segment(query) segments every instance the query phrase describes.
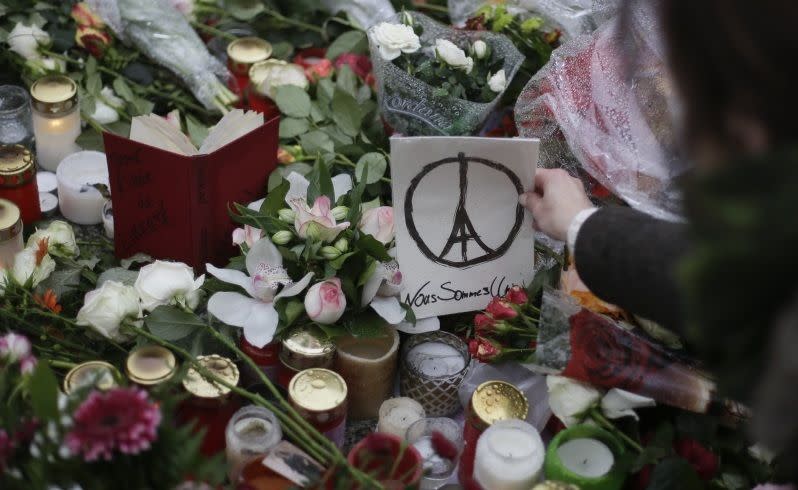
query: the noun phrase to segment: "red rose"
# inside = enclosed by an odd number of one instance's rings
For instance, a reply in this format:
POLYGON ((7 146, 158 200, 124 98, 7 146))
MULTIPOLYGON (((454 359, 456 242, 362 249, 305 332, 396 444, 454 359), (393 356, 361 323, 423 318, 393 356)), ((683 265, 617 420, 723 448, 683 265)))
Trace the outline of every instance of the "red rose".
POLYGON ((360 79, 365 80, 372 70, 372 64, 370 58, 364 55, 358 55, 351 53, 345 53, 336 58, 334 65, 336 69, 338 69, 346 64, 360 79))
POLYGON ((495 325, 495 321, 492 317, 484 313, 480 313, 475 316, 474 321, 476 328, 477 332, 482 334, 493 331, 495 325))
POLYGON ((328 77, 332 74, 333 70, 333 65, 331 61, 326 59, 323 59, 318 62, 312 65, 304 70, 306 76, 310 82, 315 82, 322 78, 328 77))
POLYGON ((691 465, 702 480, 709 481, 714 477, 718 470, 719 464, 717 456, 709 450, 693 439, 687 438, 683 438, 675 441, 673 445, 676 454, 683 458, 691 465))
POLYGON ((442 433, 439 431, 433 431, 431 437, 431 444, 436 453, 443 458, 451 460, 455 460, 459 452, 457 446, 442 433))
POLYGON ((489 362, 501 354, 501 347, 487 339, 482 337, 477 337, 476 339, 472 339, 469 343, 469 351, 472 357, 483 363, 489 362))
POLYGON ((521 287, 516 285, 511 288, 510 289, 505 296, 506 300, 513 304, 522 305, 528 303, 528 297, 526 291, 521 287))
POLYGON ((318 63, 326 57, 326 48, 308 48, 299 51, 294 58, 292 62, 305 68, 309 68, 318 63))
POLYGON ((485 311, 490 314, 494 319, 498 320, 513 319, 519 315, 509 302, 495 296, 491 301, 485 311))
POLYGON ((107 48, 111 42, 111 37, 107 32, 90 27, 79 26, 76 32, 76 36, 75 38, 77 45, 85 49, 94 57, 99 59, 103 57, 107 48))

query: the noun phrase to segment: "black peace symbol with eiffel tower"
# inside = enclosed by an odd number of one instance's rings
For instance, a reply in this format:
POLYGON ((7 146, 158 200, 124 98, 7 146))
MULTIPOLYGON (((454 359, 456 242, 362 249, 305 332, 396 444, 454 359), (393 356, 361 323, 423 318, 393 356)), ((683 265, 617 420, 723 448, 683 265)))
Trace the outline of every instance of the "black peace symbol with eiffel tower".
POLYGON ((411 181, 405 198, 404 207, 405 221, 409 234, 425 257, 437 263, 457 268, 464 268, 494 260, 505 254, 512 244, 522 225, 524 217, 524 209, 519 203, 516 207, 514 224, 504 241, 497 248, 492 248, 483 241, 468 214, 466 208, 468 185, 468 168, 470 162, 483 165, 495 171, 505 174, 519 195, 524 192, 520 180, 515 173, 502 164, 478 157, 468 157, 461 151, 457 157, 447 158, 425 165, 422 169, 411 181), (433 252, 421 237, 415 224, 413 202, 415 192, 420 182, 433 170, 448 164, 458 164, 459 176, 459 199, 454 214, 453 227, 445 244, 440 252, 433 252), (475 257, 468 257, 468 245, 472 240, 483 253, 475 257), (458 245, 460 250, 460 259, 447 259, 446 257, 458 245))

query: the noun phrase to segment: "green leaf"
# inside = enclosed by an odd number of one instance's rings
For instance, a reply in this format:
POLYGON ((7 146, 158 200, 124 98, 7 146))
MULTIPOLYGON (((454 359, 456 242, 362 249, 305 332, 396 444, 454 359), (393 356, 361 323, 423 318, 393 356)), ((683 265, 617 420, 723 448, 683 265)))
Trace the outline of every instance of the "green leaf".
POLYGON ((356 246, 381 262, 389 262, 394 259, 388 254, 384 244, 383 244, 370 235, 361 234, 360 238, 356 241, 356 246))
POLYGON ((348 135, 353 137, 358 135, 362 122, 362 115, 357 100, 351 95, 339 89, 335 91, 331 107, 332 107, 333 119, 339 126, 342 131, 348 135))
POLYGON ((261 0, 225 0, 224 5, 226 11, 235 18, 242 21, 248 21, 253 19, 266 9, 261 0))
POLYGON ((366 310, 357 314, 350 321, 345 323, 345 327, 351 335, 355 337, 372 338, 386 337, 387 333, 385 328, 386 322, 380 316, 370 310, 366 310))
POLYGON ((57 269, 46 279, 40 285, 43 290, 50 289, 54 292, 59 299, 64 294, 80 285, 81 272, 81 268, 71 267, 57 269))
POLYGON ((347 65, 343 65, 338 71, 336 82, 337 87, 355 98, 357 94, 358 79, 354 72, 347 65))
MULTIPOLYGON (((125 80, 118 76, 113 82, 113 88, 116 93, 124 100, 132 103, 136 98, 132 90, 125 80)), ((90 56, 89 60, 94 60, 94 58, 90 56)))
POLYGON ((108 280, 119 282, 125 285, 133 286, 138 276, 138 271, 131 271, 121 267, 115 267, 105 271, 98 277, 97 284, 98 289, 104 282, 110 281, 108 280))
POLYGON ((133 101, 132 105, 135 110, 135 115, 146 115, 152 113, 155 105, 154 103, 148 100, 141 98, 137 98, 133 101))
POLYGON ((139 263, 148 263, 154 260, 150 255, 142 253, 137 253, 132 256, 128 258, 120 260, 120 264, 122 268, 129 270, 132 265, 139 263))
POLYGON ((318 124, 328 119, 328 114, 329 110, 325 110, 322 105, 319 104, 319 101, 312 101, 311 103, 310 116, 313 122, 318 124))
POLYGON ((300 136, 300 144, 305 152, 311 155, 315 154, 334 153, 334 143, 328 135, 322 131, 318 130, 314 130, 300 136))
POLYGON ((97 72, 98 64, 96 59, 92 56, 88 56, 86 60, 85 70, 88 75, 91 75, 96 73, 97 72))
POLYGON ((295 299, 291 299, 284 302, 283 310, 284 316, 284 325, 285 327, 289 326, 295 322, 305 311, 304 303, 302 301, 295 299))
POLYGON ((330 125, 321 127, 320 129, 330 136, 334 143, 336 148, 346 147, 353 144, 353 138, 340 129, 340 127, 334 125, 330 125))
POLYGON ((28 381, 28 386, 33 412, 40 420, 52 420, 58 418, 58 408, 57 404, 58 388, 58 384, 55 376, 49 366, 46 360, 40 359, 35 368, 28 381))
POLYGON ((285 198, 290 187, 290 183, 285 179, 279 186, 269 192, 268 193, 260 210, 259 210, 261 214, 276 215, 279 210, 286 207, 285 198))
POLYGON ((186 120, 186 129, 191 140, 198 149, 207 137, 209 132, 208 128, 197 121, 191 115, 187 115, 186 120))
POLYGON ((357 287, 360 287, 366 284, 366 282, 370 279, 374 272, 376 268, 377 264, 377 260, 370 259, 368 262, 368 266, 364 269, 358 278, 357 287))
POLYGON ((303 119, 288 117, 280 120, 279 133, 280 138, 294 138, 309 131, 309 123, 307 119, 303 119))
POLYGON ((89 74, 86 80, 86 89, 88 93, 95 96, 99 96, 102 88, 102 81, 99 73, 94 72, 89 74))
POLYGON ((345 261, 350 257, 356 253, 354 252, 347 252, 330 261, 329 260, 329 264, 333 269, 338 270, 342 267, 345 261))
POLYGON ((145 324, 152 334, 157 336, 166 341, 176 341, 184 338, 204 327, 205 323, 197 316, 172 306, 159 306, 145 318, 145 324))
POLYGON ((368 47, 368 42, 365 33, 361 31, 353 30, 344 33, 334 40, 327 49, 326 58, 330 60, 334 60, 343 53, 351 53, 360 54, 365 53, 368 47))
POLYGON ((307 193, 307 202, 312 205, 319 196, 324 195, 328 196, 331 202, 334 202, 334 190, 331 177, 327 165, 320 161, 317 161, 313 169, 308 175, 309 185, 307 193))
POLYGON ((87 93, 85 94, 81 94, 81 98, 79 102, 81 112, 87 116, 91 116, 94 112, 96 108, 96 97, 87 93))
POLYGON ((372 184, 380 181, 384 174, 387 168, 387 161, 385 157, 382 153, 372 152, 364 155, 357 162, 355 170, 355 175, 358 180, 359 181, 363 180, 364 172, 367 168, 365 175, 365 180, 367 184, 372 184))
POLYGON ((76 140, 76 144, 82 148, 83 150, 104 151, 104 147, 103 138, 101 134, 93 128, 87 127, 79 136, 76 140))
POLYGON ((663 461, 654 468, 649 485, 646 490, 702 490, 704 487, 700 479, 693 467, 684 459, 673 457, 663 461))
POLYGON ((272 44, 272 58, 275 59, 287 60, 293 55, 294 51, 294 46, 289 42, 284 41, 280 41, 272 44))
POLYGON ((276 87, 275 94, 275 102, 282 113, 288 116, 299 118, 307 118, 310 114, 310 96, 302 89, 292 85, 284 85, 276 87))
POLYGON ((319 102, 329 106, 333 98, 335 91, 335 85, 330 78, 322 78, 317 84, 316 94, 319 102))

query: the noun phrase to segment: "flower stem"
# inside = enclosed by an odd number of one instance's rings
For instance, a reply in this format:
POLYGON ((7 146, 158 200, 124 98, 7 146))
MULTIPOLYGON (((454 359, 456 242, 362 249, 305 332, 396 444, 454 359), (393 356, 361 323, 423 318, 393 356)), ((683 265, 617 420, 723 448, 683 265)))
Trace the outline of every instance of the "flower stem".
POLYGON ((237 36, 208 25, 200 22, 195 21, 191 21, 191 25, 195 28, 206 32, 215 36, 222 37, 226 39, 231 41, 237 39, 237 36))
POLYGON ((589 412, 590 418, 594 420, 597 424, 625 442, 630 447, 639 453, 643 452, 643 447, 636 441, 631 438, 619 429, 608 419, 601 412, 597 407, 593 407, 589 412))

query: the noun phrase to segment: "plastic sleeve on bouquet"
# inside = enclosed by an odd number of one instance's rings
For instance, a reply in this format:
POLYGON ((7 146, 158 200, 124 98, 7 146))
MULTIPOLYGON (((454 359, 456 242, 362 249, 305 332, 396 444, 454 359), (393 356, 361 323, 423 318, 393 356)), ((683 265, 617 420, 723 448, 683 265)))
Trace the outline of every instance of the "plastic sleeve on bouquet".
POLYGON ((364 29, 366 29, 380 21, 384 20, 391 17, 397 13, 390 1, 386 0, 321 0, 321 4, 329 12, 333 14, 343 10, 347 15, 364 29))
POLYGON ((630 331, 613 320, 580 307, 564 293, 548 290, 544 294, 537 350, 537 361, 542 367, 565 376, 605 389, 619 388, 654 399, 658 402, 693 412, 705 413, 713 407, 715 386, 706 374, 691 367, 659 345, 630 331))

